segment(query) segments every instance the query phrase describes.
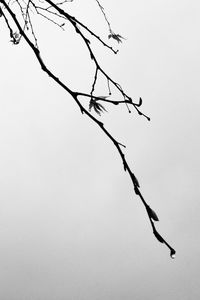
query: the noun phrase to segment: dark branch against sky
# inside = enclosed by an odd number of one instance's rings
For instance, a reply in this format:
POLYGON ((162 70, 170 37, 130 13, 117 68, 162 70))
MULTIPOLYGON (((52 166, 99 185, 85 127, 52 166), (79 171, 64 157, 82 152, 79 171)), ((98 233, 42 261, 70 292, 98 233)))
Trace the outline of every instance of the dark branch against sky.
MULTIPOLYGON (((157 230, 154 223, 159 220, 157 215, 153 209, 148 205, 144 198, 140 189, 141 188, 138 180, 129 165, 122 148, 126 146, 118 142, 99 119, 94 116, 93 111, 97 113, 100 117, 101 113, 108 111, 104 105, 108 103, 120 106, 125 104, 128 108, 128 112, 131 112, 131 107, 135 109, 139 115, 144 116, 147 120, 151 119, 140 110, 142 103, 142 98, 140 98, 138 102, 133 102, 132 98, 128 95, 120 85, 108 75, 100 65, 96 56, 93 50, 91 42, 85 34, 84 31, 88 32, 92 36, 96 38, 104 47, 115 54, 119 51, 114 49, 105 42, 86 25, 67 12, 67 8, 64 5, 67 1, 60 3, 55 3, 50 0, 45 0, 44 2, 29 0, 26 2, 17 0, 13 3, 4 0, 0 0, 1 6, 0 15, 5 21, 12 43, 16 45, 20 43, 21 39, 23 38, 33 52, 42 69, 45 73, 68 93, 69 93, 77 104, 82 114, 86 115, 89 118, 99 127, 113 144, 121 159, 124 169, 128 174, 131 180, 135 194, 140 198, 145 208, 154 235, 159 242, 162 243, 169 248, 171 257, 173 258, 176 252, 166 240, 161 235, 157 230), (64 23, 62 22, 69 22, 74 29, 75 33, 79 35, 88 51, 88 53, 95 66, 95 70, 93 83, 91 89, 87 94, 80 91, 74 91, 65 83, 57 77, 57 75, 50 71, 45 62, 44 55, 41 54, 37 37, 31 17, 33 12, 53 23, 63 29, 64 23), (109 96, 101 96, 95 95, 95 87, 98 80, 98 74, 103 75, 108 85, 109 96), (120 92, 122 99, 118 100, 110 99, 112 95, 112 89, 116 89, 120 92), (80 98, 88 99, 88 109, 82 104, 80 98)), ((118 42, 121 42, 123 38, 120 34, 115 34, 111 27, 103 7, 98 0, 96 1, 104 16, 109 28, 108 38, 112 38, 118 42)))

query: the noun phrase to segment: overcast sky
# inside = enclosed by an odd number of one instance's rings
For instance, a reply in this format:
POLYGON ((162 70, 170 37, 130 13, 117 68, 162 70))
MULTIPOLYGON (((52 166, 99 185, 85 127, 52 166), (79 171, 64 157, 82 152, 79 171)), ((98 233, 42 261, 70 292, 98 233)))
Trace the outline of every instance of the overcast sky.
MULTIPOLYGON (((101 64, 112 78, 123 86, 124 90, 135 100, 143 98, 143 112, 151 117, 151 122, 133 112, 129 115, 125 106, 106 106, 107 112, 100 118, 116 139, 127 146, 126 153, 130 165, 140 182, 142 192, 147 202, 158 214, 160 221, 157 225, 158 230, 177 251, 176 260, 171 260, 168 249, 154 238, 144 208, 133 190, 129 177, 123 170, 119 155, 107 137, 86 116, 82 115, 71 97, 51 80, 41 69, 33 54, 23 41, 17 46, 11 44, 9 34, 1 17, 0 21, 1 49, 0 85, 1 89, 0 106, 0 264, 0 298, 4 300, 98 300, 179 300, 198 299, 200 295, 199 264, 200 242, 199 231, 200 191, 199 184, 200 162, 199 122, 200 74, 200 36, 199 1, 170 0, 102 1, 113 30, 126 38, 120 45, 110 41, 112 46, 120 49, 118 55, 111 54, 104 46, 94 43, 96 53, 101 64)), ((84 44, 67 23, 64 31, 43 20, 37 26, 39 43, 44 60, 52 71, 71 88, 86 92, 90 89, 94 69, 84 44)), ((108 32, 103 17, 94 0, 82 1, 74 0, 66 8, 107 41, 108 32)), ((106 83, 101 77, 97 92, 101 95, 107 94, 106 83)))

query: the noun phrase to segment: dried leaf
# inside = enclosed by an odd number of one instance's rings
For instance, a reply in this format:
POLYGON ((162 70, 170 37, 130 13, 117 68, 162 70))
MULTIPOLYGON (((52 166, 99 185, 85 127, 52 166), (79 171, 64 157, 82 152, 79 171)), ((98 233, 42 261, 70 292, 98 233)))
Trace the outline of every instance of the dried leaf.
POLYGON ((109 40, 111 38, 115 39, 118 43, 122 43, 122 39, 124 39, 124 37, 120 36, 122 35, 116 34, 115 33, 111 31, 111 32, 108 36, 109 40))
POLYGON ((153 232, 155 236, 159 242, 164 243, 164 240, 160 234, 155 230, 153 231, 155 232, 153 232))
POLYGON ((103 105, 97 102, 96 100, 92 99, 91 98, 89 105, 89 108, 90 112, 92 108, 93 108, 95 112, 99 115, 101 115, 102 112, 106 111, 106 110, 103 105))
POLYGON ((153 219, 155 221, 159 221, 159 219, 157 215, 154 210, 150 207, 148 205, 147 210, 149 215, 151 219, 153 219))
POLYGON ((138 180, 134 174, 132 173, 131 172, 131 177, 135 186, 140 187, 138 180))

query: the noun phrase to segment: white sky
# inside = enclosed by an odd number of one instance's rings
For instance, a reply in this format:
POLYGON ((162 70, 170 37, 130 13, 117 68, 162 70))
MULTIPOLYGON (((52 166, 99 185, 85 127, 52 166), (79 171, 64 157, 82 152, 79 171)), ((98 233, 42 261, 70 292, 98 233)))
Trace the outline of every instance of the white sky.
MULTIPOLYGON (((112 144, 86 116, 82 116, 74 100, 42 72, 34 56, 24 42, 16 47, 9 42, 9 35, 1 17, 0 22, 1 48, 0 149, 0 180, 1 184, 0 199, 0 298, 6 300, 138 300, 142 299, 165 300, 179 300, 198 299, 200 295, 199 264, 200 243, 199 232, 199 199, 200 145, 199 140, 200 54, 200 36, 199 1, 142 0, 138 1, 102 1, 114 31, 126 37, 118 55, 112 55, 103 47, 95 45, 97 56, 105 70, 135 99, 143 98, 143 112, 151 116, 151 123, 134 113, 129 115, 125 107, 106 107, 109 112, 101 118, 116 139, 127 145, 126 155, 132 168, 139 180, 146 200, 159 216, 158 230, 177 251, 176 260, 170 260, 168 249, 156 241, 153 235, 144 209, 138 197, 134 195, 130 180, 124 171, 118 154, 112 144)), ((38 26, 41 48, 44 59, 52 70, 72 88, 87 92, 94 70, 83 44, 67 24, 64 32, 42 21, 38 26)), ((94 1, 75 1, 67 5, 70 11, 106 39, 107 27, 94 1)), ((99 86, 99 94, 106 94, 102 80, 99 86)))

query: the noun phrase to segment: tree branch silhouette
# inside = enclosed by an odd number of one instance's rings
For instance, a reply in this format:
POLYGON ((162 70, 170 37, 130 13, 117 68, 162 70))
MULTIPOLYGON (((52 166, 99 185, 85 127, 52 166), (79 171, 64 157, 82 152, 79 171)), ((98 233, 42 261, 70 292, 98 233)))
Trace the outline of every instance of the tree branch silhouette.
MULTIPOLYGON (((128 164, 126 157, 121 148, 126 146, 118 142, 106 128, 103 123, 92 114, 93 109, 100 116, 106 109, 102 103, 105 105, 108 103, 115 105, 127 105, 128 111, 131 112, 131 108, 133 107, 139 115, 144 116, 147 120, 151 119, 139 110, 142 105, 142 98, 140 98, 138 103, 133 101, 131 97, 126 94, 122 87, 109 76, 100 65, 93 51, 90 40, 85 35, 82 30, 86 31, 103 45, 115 54, 119 51, 113 49, 89 28, 73 16, 70 15, 63 7, 67 2, 71 2, 74 0, 55 3, 50 0, 45 0, 42 2, 39 0, 17 0, 12 3, 10 1, 0 0, 0 17, 3 17, 10 34, 11 42, 16 45, 23 38, 33 52, 41 68, 45 73, 68 93, 69 93, 78 106, 82 114, 84 114, 96 124, 113 144, 119 155, 125 172, 127 172, 132 183, 135 194, 140 198, 145 208, 154 235, 159 242, 164 244, 169 248, 171 257, 174 258, 176 252, 164 238, 160 234, 157 230, 154 223, 159 220, 157 215, 153 209, 146 202, 140 190, 140 183, 128 164), (73 26, 75 33, 79 35, 86 47, 89 55, 95 66, 95 71, 93 83, 90 92, 86 93, 72 90, 68 85, 61 80, 52 72, 50 70, 43 59, 38 44, 37 37, 35 33, 31 18, 31 13, 35 13, 46 20, 63 29, 63 20, 67 21, 73 26), (107 81, 109 94, 108 96, 100 96, 94 95, 95 91, 95 87, 98 79, 98 73, 101 73, 107 81), (109 99, 112 95, 111 88, 111 84, 114 89, 119 90, 122 100, 109 99), (88 99, 88 109, 81 103, 80 98, 88 99), (13 29, 14 25, 17 29, 17 31, 13 29), (14 4, 17 8, 15 12, 14 4), (62 19, 62 25, 60 22, 62 19)), ((96 1, 102 12, 109 27, 109 33, 108 38, 112 38, 121 43, 121 35, 113 33, 104 10, 99 1, 96 1)))

